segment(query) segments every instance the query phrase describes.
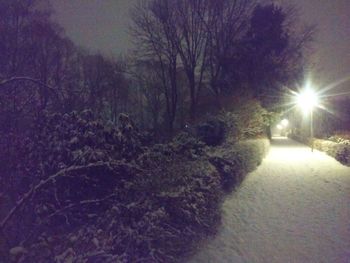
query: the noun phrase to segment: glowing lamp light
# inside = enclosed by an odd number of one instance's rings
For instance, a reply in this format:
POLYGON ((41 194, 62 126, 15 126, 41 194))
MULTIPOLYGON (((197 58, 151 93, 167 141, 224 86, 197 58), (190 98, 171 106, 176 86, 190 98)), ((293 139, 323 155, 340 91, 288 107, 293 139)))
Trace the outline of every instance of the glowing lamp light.
POLYGON ((287 127, 289 123, 290 122, 286 119, 284 119, 281 121, 281 125, 284 127, 287 127))
POLYGON ((306 84, 305 89, 299 93, 296 93, 296 102, 298 106, 302 109, 305 115, 310 113, 310 131, 311 149, 312 153, 313 151, 314 146, 313 143, 314 138, 313 119, 313 111, 314 107, 320 107, 319 103, 319 99, 316 92, 310 87, 312 87, 311 82, 309 79, 306 84))
POLYGON ((318 98, 316 93, 311 89, 307 89, 297 95, 297 102, 298 106, 302 109, 304 113, 308 113, 308 112, 312 111, 313 108, 318 105, 318 98))

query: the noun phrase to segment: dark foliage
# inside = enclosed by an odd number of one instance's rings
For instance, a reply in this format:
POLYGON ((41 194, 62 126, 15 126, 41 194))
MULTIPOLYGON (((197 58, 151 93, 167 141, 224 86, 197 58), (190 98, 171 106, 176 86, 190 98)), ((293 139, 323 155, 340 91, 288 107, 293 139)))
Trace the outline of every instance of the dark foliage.
POLYGON ((188 132, 180 132, 170 143, 145 146, 147 142, 127 114, 120 114, 117 127, 105 125, 88 110, 66 114, 40 114, 27 131, 17 134, 13 133, 2 138, 4 150, 0 157, 5 173, 1 177, 2 183, 0 191, 7 203, 1 211, 1 256, 5 261, 34 262, 65 262, 70 260, 74 262, 133 262, 138 260, 145 262, 176 262, 193 252, 197 241, 207 235, 214 233, 220 218, 220 207, 223 193, 231 190, 251 171, 260 163, 266 151, 267 139, 236 142, 247 137, 262 135, 265 122, 265 110, 248 103, 235 113, 223 115, 210 119, 206 124, 211 127, 202 134, 202 140, 188 132), (210 138, 210 134, 224 142, 218 147, 209 147, 202 141, 204 137, 210 138), (223 138, 224 127, 235 128, 223 138))
POLYGON ((81 262, 88 260, 96 262, 107 262, 144 260, 146 262, 171 262, 191 251, 191 245, 203 235, 212 232, 220 217, 219 210, 221 193, 219 175, 204 155, 204 144, 188 134, 184 133, 180 134, 169 144, 155 145, 150 148, 143 147, 137 130, 127 115, 120 115, 118 128, 108 127, 93 118, 90 111, 80 113, 44 115, 37 121, 22 147, 24 154, 8 157, 8 161, 17 165, 15 170, 17 177, 11 189, 3 187, 0 192, 9 199, 9 206, 3 213, 1 226, 5 239, 5 250, 1 256, 7 261, 18 259, 25 262, 47 262, 55 259, 59 262, 70 260, 81 262), (13 190, 17 194, 11 197, 13 190))
POLYGON ((269 146, 269 141, 266 139, 260 139, 256 140, 252 140, 244 141, 240 142, 233 146, 229 144, 224 145, 212 152, 209 161, 215 166, 219 173, 221 177, 221 184, 223 188, 226 192, 229 192, 243 180, 245 175, 253 170, 260 164, 262 160, 265 156, 268 150, 269 146))
POLYGON ((210 146, 216 146, 221 144, 224 140, 225 139, 226 125, 224 121, 218 118, 212 118, 212 119, 198 125, 197 124, 196 131, 196 136, 202 141, 206 144, 210 146))
POLYGON ((262 137, 266 137, 266 128, 270 125, 273 113, 269 112, 264 108, 261 105, 258 101, 254 100, 249 100, 232 111, 223 112, 221 118, 225 122, 227 135, 226 136, 226 140, 230 142, 235 142, 246 139, 262 137))

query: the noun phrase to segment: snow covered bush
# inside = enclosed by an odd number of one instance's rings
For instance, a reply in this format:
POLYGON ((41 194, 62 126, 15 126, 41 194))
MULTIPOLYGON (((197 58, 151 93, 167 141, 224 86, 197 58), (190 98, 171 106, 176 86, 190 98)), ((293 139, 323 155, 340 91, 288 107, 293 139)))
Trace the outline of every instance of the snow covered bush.
MULTIPOLYGON (((3 245, 0 253, 1 261, 34 262, 177 262, 193 251, 197 241, 208 234, 215 232, 216 226, 220 220, 220 206, 224 191, 228 191, 241 180, 246 173, 254 169, 261 161, 267 146, 267 140, 250 140, 233 144, 228 140, 222 145, 210 148, 201 140, 187 132, 181 132, 171 142, 146 147, 143 136, 126 114, 120 114, 118 127, 109 126, 94 118, 89 110, 80 113, 74 112, 67 114, 43 114, 24 136, 9 135, 5 143, 13 142, 7 155, 0 154, 2 164, 7 165, 6 171, 13 171, 9 177, 1 176, 1 195, 7 204, 1 208, 0 241, 3 245)), ((214 134, 222 136, 222 130, 213 127, 214 134)), ((210 129, 204 128, 203 136, 210 136, 210 129)))
POLYGON ((1 192, 9 199, 9 205, 3 207, 7 210, 2 212, 0 229, 4 234, 6 246, 1 253, 1 261, 38 262, 132 262, 139 260, 146 262, 173 262, 190 252, 195 241, 214 230, 220 216, 220 205, 221 191, 219 174, 206 158, 204 143, 186 133, 181 133, 170 143, 144 147, 141 142, 139 132, 127 115, 121 114, 118 127, 109 127, 94 119, 88 110, 81 113, 73 112, 69 114, 44 114, 29 133, 18 159, 11 155, 10 161, 16 166, 20 181, 12 187, 3 188, 1 192), (14 191, 16 195, 8 197, 10 191, 14 191), (12 251, 19 251, 14 257, 12 251))
POLYGON ((196 128, 196 137, 197 137, 206 144, 210 146, 215 146, 219 145, 225 140, 226 130, 226 125, 224 121, 218 117, 214 118, 212 118, 205 122, 198 124, 196 128))
POLYGON ((314 147, 319 150, 323 151, 337 160, 341 163, 345 165, 350 166, 350 145, 349 145, 345 143, 339 143, 329 140, 325 140, 317 139, 315 140, 314 141, 314 147))
POLYGON ((181 132, 175 137, 169 145, 174 152, 181 155, 184 155, 190 158, 196 158, 204 153, 205 144, 189 133, 185 132, 181 132))
MULTIPOLYGON (((172 239, 174 243, 171 248, 163 248, 163 251, 174 250, 167 255, 178 255, 191 251, 191 244, 200 238, 203 234, 207 234, 215 229, 215 225, 218 221, 220 216, 219 212, 221 192, 219 176, 215 168, 209 162, 206 158, 191 160, 181 155, 175 154, 163 160, 161 166, 158 161, 153 162, 152 177, 145 178, 141 192, 147 192, 149 196, 154 196, 159 204, 164 210, 168 217, 167 223, 169 227, 168 232, 172 229, 178 231, 178 234, 174 233, 172 239)), ((163 247, 159 242, 158 246, 163 247)))
POLYGON ((253 140, 249 140, 240 142, 235 146, 237 151, 237 155, 241 160, 243 172, 248 173, 256 169, 257 166, 261 164, 262 160, 266 155, 268 151, 269 145, 269 140, 267 139, 257 139, 253 140))
POLYGON ((217 169, 221 177, 221 184, 224 190, 227 192, 231 191, 234 187, 241 182, 246 174, 254 170, 261 162, 267 153, 269 148, 269 139, 256 139, 254 140, 241 141, 234 145, 226 144, 222 147, 216 149, 210 153, 210 161, 217 169))
POLYGON ((43 241, 35 243, 26 255, 26 260, 33 262, 47 262, 58 257, 62 262, 66 262, 69 258, 74 262, 134 262, 140 260, 144 262, 174 262, 193 249, 194 242, 198 240, 202 235, 210 233, 219 220, 220 186, 215 168, 207 161, 187 161, 178 156, 181 159, 168 158, 162 166, 156 162, 148 170, 137 173, 120 191, 119 198, 114 199, 110 208, 94 220, 72 229, 63 234, 47 235, 46 233, 38 239, 43 241))
POLYGON ((339 131, 341 132, 337 132, 332 136, 328 138, 331 141, 333 141, 337 143, 348 145, 350 145, 350 132, 346 131, 339 131))
POLYGON ((224 112, 221 117, 224 121, 226 125, 227 129, 227 133, 226 140, 231 142, 235 142, 241 140, 248 139, 252 139, 260 137, 265 137, 267 128, 270 124, 270 120, 272 115, 267 110, 262 107, 258 101, 251 100, 238 107, 234 110, 229 112, 224 112))
POLYGON ((139 141, 137 131, 126 115, 120 117, 120 127, 107 127, 100 122, 93 119, 91 112, 86 111, 79 113, 73 112, 69 114, 42 114, 25 136, 21 145, 16 141, 6 141, 12 147, 18 146, 17 152, 5 159, 5 156, 1 156, 1 162, 8 161, 12 166, 11 176, 7 178, 1 177, 1 181, 5 181, 0 190, 7 202, 7 214, 2 210, 1 229, 11 240, 6 243, 13 245, 25 240, 29 243, 34 242, 37 237, 31 233, 45 233, 49 235, 61 228, 68 230, 83 223, 94 221, 97 216, 109 209, 112 203, 120 197, 119 192, 115 190, 123 188, 125 183, 135 174, 137 169, 130 163, 143 151, 139 141), (12 210, 8 209, 12 206, 12 210))
POLYGON ((191 130, 191 134, 209 146, 215 147, 220 145, 223 143, 235 143, 241 140, 260 138, 266 137, 268 128, 273 120, 277 117, 277 113, 269 112, 261 106, 260 102, 253 100, 246 100, 238 105, 235 105, 234 108, 229 111, 224 110, 218 114, 213 116, 207 116, 207 119, 194 126, 191 130))

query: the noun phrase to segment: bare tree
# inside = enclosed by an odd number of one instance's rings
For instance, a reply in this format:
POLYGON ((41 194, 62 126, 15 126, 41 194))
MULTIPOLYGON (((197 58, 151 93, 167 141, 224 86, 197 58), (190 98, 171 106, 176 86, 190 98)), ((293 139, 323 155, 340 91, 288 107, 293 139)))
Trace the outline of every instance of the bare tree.
MULTIPOLYGON (((239 51, 239 47, 244 36, 248 29, 250 16, 253 9, 256 4, 256 1, 246 0, 208 0, 209 9, 209 13, 207 17, 202 17, 206 29, 208 34, 208 66, 207 70, 209 76, 210 86, 215 95, 219 98, 223 87, 222 81, 223 75, 223 70, 227 61, 230 60, 235 60, 236 55, 239 51)), ((220 107, 220 101, 218 101, 219 105, 220 107)))
MULTIPOLYGON (((161 76, 166 87, 166 78, 170 75, 170 87, 176 87, 176 68, 181 68, 186 75, 190 100, 189 115, 193 121, 196 117, 198 104, 201 91, 208 81, 215 94, 219 96, 221 88, 219 82, 224 62, 228 55, 234 53, 235 41, 240 38, 248 26, 249 15, 254 6, 254 2, 246 0, 187 0, 171 1, 150 0, 141 2, 134 12, 134 24, 136 28, 134 35, 138 41, 138 48, 142 47, 143 54, 157 59, 161 66, 161 76), (177 63, 178 56, 181 63, 177 63)), ((169 92, 165 93, 167 100, 169 92)))
POLYGON ((158 133, 160 121, 161 116, 164 111, 164 93, 163 89, 162 82, 159 78, 157 71, 159 72, 159 64, 151 60, 146 61, 138 61, 137 65, 135 65, 136 69, 136 74, 134 75, 141 87, 143 95, 146 99, 146 110, 150 113, 152 120, 152 128, 158 133))
POLYGON ((196 117, 196 110, 200 93, 203 86, 203 79, 206 67, 206 62, 208 54, 208 33, 203 22, 203 17, 208 17, 209 7, 206 1, 200 0, 179 0, 174 3, 175 17, 174 23, 175 29, 173 30, 176 34, 175 43, 180 56, 181 57, 182 65, 187 77, 190 97, 190 116, 193 121, 196 117))
POLYGON ((155 1, 142 1, 138 3, 132 11, 133 26, 131 30, 137 44, 138 50, 137 55, 139 60, 155 60, 155 64, 160 66, 153 67, 162 83, 165 99, 168 127, 170 131, 172 131, 176 115, 178 94, 177 87, 177 70, 178 52, 176 44, 176 36, 173 22, 175 14, 170 1, 153 0, 155 1))

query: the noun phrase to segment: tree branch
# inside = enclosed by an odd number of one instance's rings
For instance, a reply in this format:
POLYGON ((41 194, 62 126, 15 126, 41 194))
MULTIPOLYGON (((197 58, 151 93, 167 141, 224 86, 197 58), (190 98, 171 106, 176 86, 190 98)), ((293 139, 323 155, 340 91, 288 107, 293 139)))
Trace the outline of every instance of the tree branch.
MULTIPOLYGON (((92 168, 108 166, 110 166, 110 162, 97 162, 99 163, 94 163, 82 166, 72 166, 62 170, 50 176, 46 179, 45 180, 41 180, 38 184, 34 186, 26 193, 22 196, 22 197, 10 211, 1 222, 0 226, 0 230, 3 230, 8 221, 12 218, 17 211, 39 190, 48 184, 54 181, 59 177, 66 176, 70 176, 71 174, 70 173, 74 172, 83 171, 92 168)), ((121 163, 120 163, 120 165, 126 165, 121 163)))
POLYGON ((8 84, 12 82, 19 81, 29 81, 34 83, 38 85, 46 87, 47 89, 55 91, 55 89, 39 80, 31 78, 32 77, 19 76, 21 77, 13 77, 9 79, 2 80, 0 83, 0 87, 1 86, 8 84))
POLYGON ((103 197, 105 198, 90 200, 84 200, 77 203, 74 203, 66 206, 54 212, 49 215, 48 215, 46 219, 48 219, 58 214, 60 214, 65 211, 75 207, 78 206, 89 204, 95 204, 100 203, 109 199, 116 196, 116 194, 112 194, 110 195, 103 197))

